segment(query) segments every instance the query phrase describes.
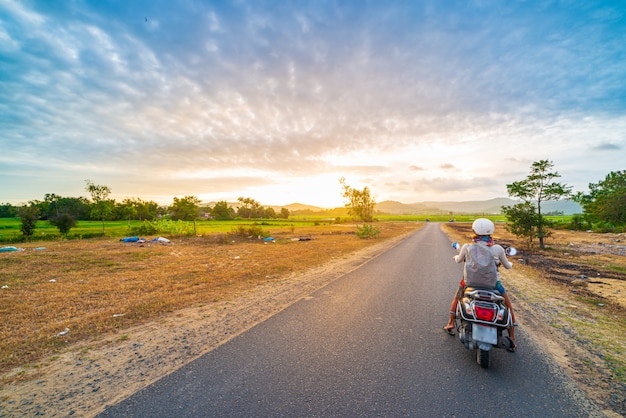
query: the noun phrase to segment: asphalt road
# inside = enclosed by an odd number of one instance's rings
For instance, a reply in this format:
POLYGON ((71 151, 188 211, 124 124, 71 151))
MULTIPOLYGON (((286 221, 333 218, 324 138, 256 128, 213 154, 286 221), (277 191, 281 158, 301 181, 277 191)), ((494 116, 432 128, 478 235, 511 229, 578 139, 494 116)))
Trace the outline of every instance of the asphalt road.
POLYGON ((493 351, 490 369, 483 369, 476 363, 474 353, 466 349, 457 339, 442 332, 451 299, 463 269, 451 260, 455 252, 437 224, 428 225, 388 251, 253 328, 102 413, 103 417, 299 417, 307 416, 342 417, 406 416, 417 417, 559 417, 598 416, 583 396, 521 328, 518 332, 518 350, 515 354, 500 350, 493 351))

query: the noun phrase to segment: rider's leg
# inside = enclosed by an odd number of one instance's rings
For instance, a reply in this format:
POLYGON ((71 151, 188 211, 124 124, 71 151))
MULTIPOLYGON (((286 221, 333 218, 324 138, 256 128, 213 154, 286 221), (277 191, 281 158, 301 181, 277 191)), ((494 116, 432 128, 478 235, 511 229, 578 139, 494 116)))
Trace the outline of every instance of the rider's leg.
POLYGON ((456 312, 458 301, 460 297, 462 291, 462 287, 459 287, 451 303, 449 313, 449 318, 448 323, 444 327, 445 329, 450 330, 454 329, 454 323, 456 316, 456 312))
MULTIPOLYGON (((503 296, 505 300, 505 303, 509 310, 511 316, 512 322, 514 325, 516 323, 513 308, 511 302, 507 293, 506 292, 503 296)), ((514 328, 516 327, 512 326, 508 328, 509 333, 509 337, 515 342, 514 328)))

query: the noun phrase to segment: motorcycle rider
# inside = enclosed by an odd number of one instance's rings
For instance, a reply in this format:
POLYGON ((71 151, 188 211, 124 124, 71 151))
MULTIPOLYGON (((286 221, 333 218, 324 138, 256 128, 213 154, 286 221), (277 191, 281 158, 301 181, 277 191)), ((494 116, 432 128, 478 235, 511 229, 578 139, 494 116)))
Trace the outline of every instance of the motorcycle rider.
MULTIPOLYGON (((452 258, 458 263, 465 262, 471 245, 484 245, 488 247, 492 254, 495 262, 497 266, 501 265, 510 270, 513 265, 506 257, 505 250, 499 245, 493 242, 492 235, 495 229, 495 225, 491 220, 484 218, 479 218, 474 221, 472 225, 472 229, 475 234, 472 239, 474 244, 464 244, 459 253, 452 258)), ((464 273, 464 278, 460 281, 460 286, 455 295, 450 306, 450 314, 448 322, 442 329, 449 334, 454 335, 454 323, 456 316, 456 309, 458 301, 462 296, 466 286, 464 273)), ((505 303, 509 310, 514 326, 508 329, 513 344, 509 351, 513 352, 516 348, 514 332, 515 320, 513 309, 509 297, 499 279, 499 273, 497 273, 495 289, 499 291, 505 300, 505 303)))

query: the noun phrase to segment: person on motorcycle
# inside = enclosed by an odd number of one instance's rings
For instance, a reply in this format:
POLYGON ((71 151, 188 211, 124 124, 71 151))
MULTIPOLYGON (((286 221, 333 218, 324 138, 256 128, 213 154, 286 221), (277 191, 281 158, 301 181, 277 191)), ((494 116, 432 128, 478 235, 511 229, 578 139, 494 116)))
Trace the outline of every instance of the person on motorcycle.
MULTIPOLYGON (((485 218, 480 218, 475 220, 472 225, 472 229, 474 233, 472 244, 464 244, 459 253, 452 258, 458 263, 466 262, 470 245, 484 245, 488 247, 494 258, 494 261, 498 267, 501 265, 510 270, 513 265, 507 258, 504 248, 493 242, 492 235, 495 230, 495 226, 493 222, 485 218)), ((454 322, 456 317, 456 308, 459 300, 462 296, 466 287, 465 278, 467 275, 464 268, 464 278, 460 281, 460 286, 453 299, 450 308, 450 314, 448 322, 443 328, 448 334, 453 335, 455 326, 454 322)), ((515 318, 511 302, 500 280, 498 272, 496 270, 495 284, 494 289, 498 291, 502 295, 509 310, 513 324, 515 325, 515 318)), ((514 332, 514 327, 509 327, 509 335, 514 345, 508 350, 513 352, 516 348, 514 332)))

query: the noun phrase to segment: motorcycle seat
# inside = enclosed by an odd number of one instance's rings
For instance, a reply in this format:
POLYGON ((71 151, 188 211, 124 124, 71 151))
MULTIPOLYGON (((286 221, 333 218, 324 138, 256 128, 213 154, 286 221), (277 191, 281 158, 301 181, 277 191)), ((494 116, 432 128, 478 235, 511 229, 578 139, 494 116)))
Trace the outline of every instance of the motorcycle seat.
POLYGON ((476 287, 472 287, 468 286, 467 288, 466 286, 464 293, 466 293, 477 290, 491 292, 497 295, 501 296, 501 294, 498 290, 491 288, 476 287))

